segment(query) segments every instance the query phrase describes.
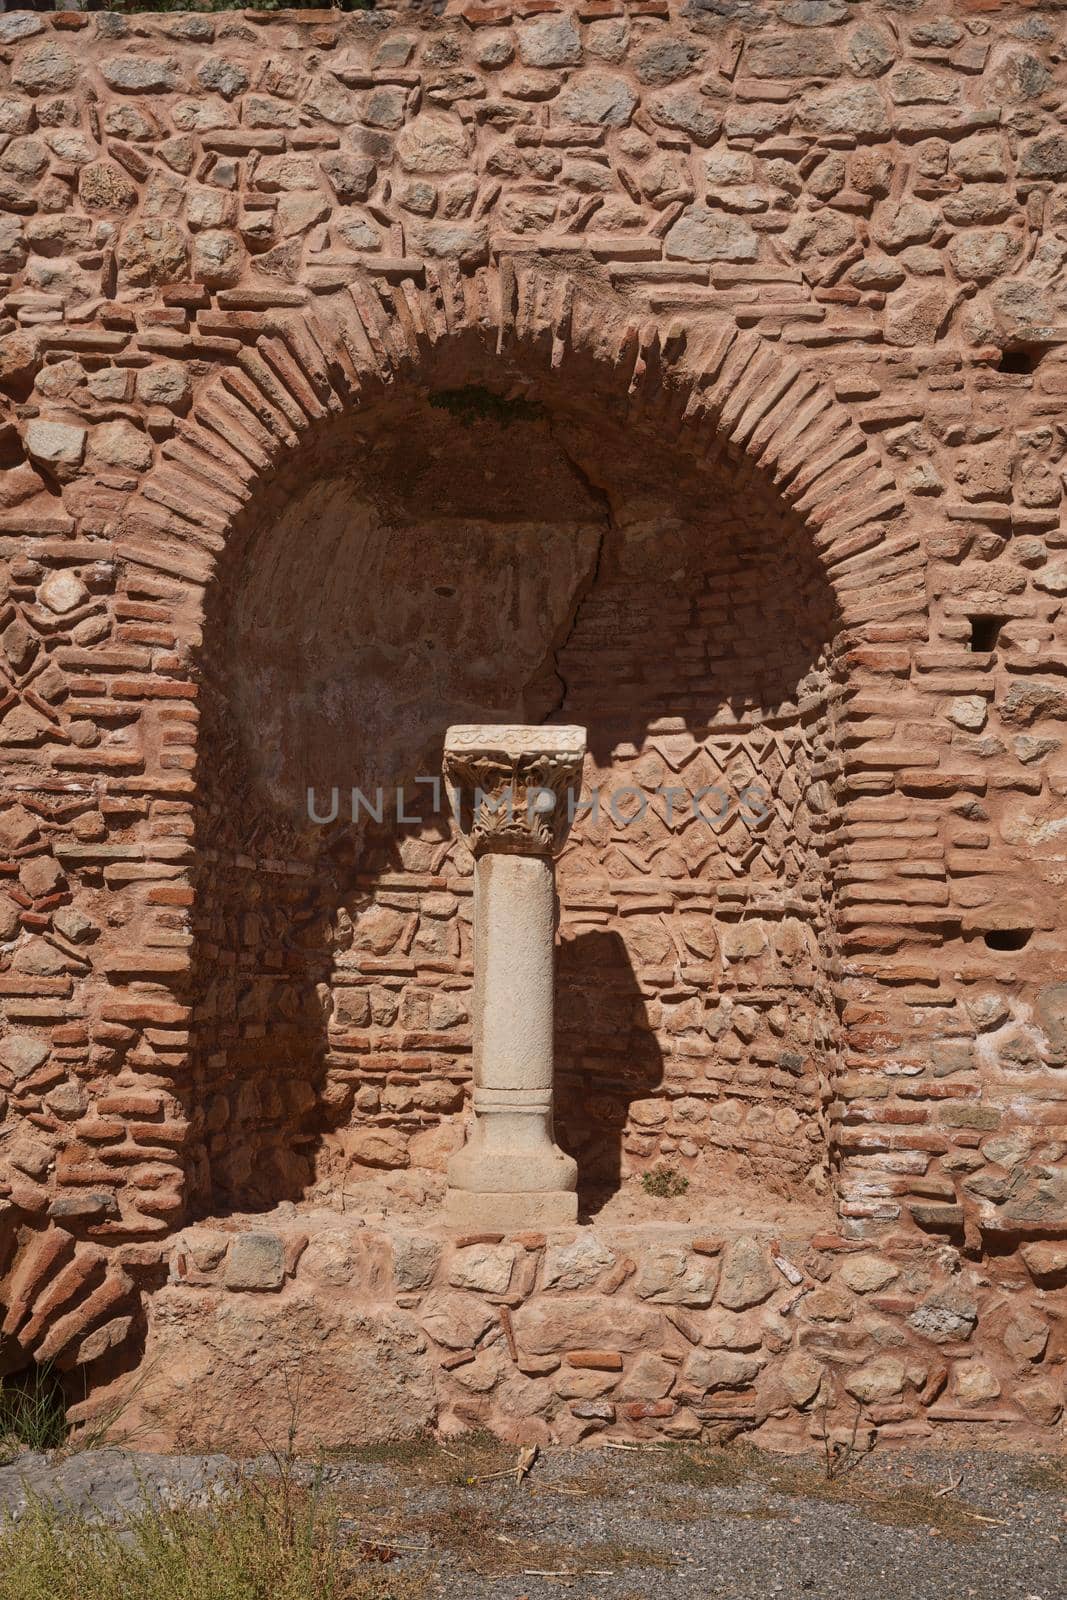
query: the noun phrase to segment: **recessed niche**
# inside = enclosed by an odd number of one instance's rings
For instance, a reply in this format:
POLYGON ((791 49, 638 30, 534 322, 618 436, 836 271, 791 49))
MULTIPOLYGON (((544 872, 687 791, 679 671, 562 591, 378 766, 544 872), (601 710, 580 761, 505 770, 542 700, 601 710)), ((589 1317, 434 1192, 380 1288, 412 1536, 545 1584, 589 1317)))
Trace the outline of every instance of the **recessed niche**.
POLYGON ((1032 935, 1032 929, 997 929, 988 931, 984 936, 984 941, 988 949, 999 952, 1011 952, 1023 949, 1028 943, 1032 935))
POLYGON ((474 384, 429 404, 415 387, 374 396, 353 421, 334 419, 255 497, 213 601, 205 670, 218 691, 204 722, 215 759, 201 795, 202 831, 214 839, 196 934, 213 952, 201 966, 199 1057, 218 1117, 197 1175, 199 1205, 249 1208, 333 1191, 350 1167, 404 1170, 430 1204, 458 1140, 470 1054, 470 872, 433 785, 448 724, 563 719, 586 728, 595 775, 559 863, 560 931, 556 992, 556 1134, 577 1165, 583 1216, 644 1208, 639 1173, 667 1164, 687 1176, 690 1204, 768 1220, 781 1208, 825 1221, 831 1193, 829 1105, 838 1038, 824 962, 832 936, 827 830, 809 806, 814 774, 833 747, 830 689, 837 606, 801 521, 760 477, 739 479, 696 437, 664 442, 658 422, 629 423, 585 388, 547 378, 523 406, 474 384), (761 914, 738 927, 701 912, 721 889, 761 914), (337 828, 318 826, 338 794, 337 828), (589 883, 597 884, 597 924, 589 919, 589 883))

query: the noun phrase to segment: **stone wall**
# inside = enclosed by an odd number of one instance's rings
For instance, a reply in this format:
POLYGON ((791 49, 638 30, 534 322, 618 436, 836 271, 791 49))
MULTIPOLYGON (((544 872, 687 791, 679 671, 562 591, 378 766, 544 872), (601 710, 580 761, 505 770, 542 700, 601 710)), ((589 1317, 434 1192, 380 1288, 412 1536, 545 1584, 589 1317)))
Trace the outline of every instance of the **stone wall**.
MULTIPOLYGON (((298 1426, 300 1448, 341 1447, 419 1433, 487 1427, 517 1442, 573 1444, 592 1437, 726 1440, 740 1433, 779 1449, 946 1439, 1006 1439, 1052 1428, 1062 1410, 1063 1318, 1056 1313, 1067 1250, 1038 1242, 1024 1247, 1024 1260, 986 1270, 952 1265, 943 1249, 917 1238, 888 1252, 829 1233, 716 1233, 679 1222, 554 1234, 455 1236, 400 1218, 359 1220, 335 1211, 282 1209, 264 1217, 217 1220, 181 1232, 170 1251, 168 1283, 153 1297, 143 1380, 122 1420, 147 1449, 260 1448, 298 1426)), ((106 1391, 77 1410, 87 1416, 114 1403, 106 1391)))
POLYGON ((591 730, 587 788, 765 789, 768 814, 668 827, 659 801, 636 826, 580 818, 560 867, 560 1130, 580 1161, 587 1214, 648 1165, 675 1165, 700 1201, 824 1211, 847 1242, 906 1257, 931 1245, 968 1274, 1010 1263, 1006 1292, 1034 1286, 1017 1253, 1067 1234, 1064 1119, 1063 756, 1062 312, 1067 150, 1061 130, 1063 22, 1056 7, 831 0, 598 0, 344 13, 0 16, 1 556, 4 565, 0 945, 0 1369, 51 1356, 100 1380, 137 1355, 174 1231, 196 1215, 319 1200, 399 1169, 432 1200, 444 1156, 461 1136, 468 1070, 469 864, 438 813, 402 827, 309 824, 305 785, 402 784, 434 770, 449 717, 579 720, 591 730))

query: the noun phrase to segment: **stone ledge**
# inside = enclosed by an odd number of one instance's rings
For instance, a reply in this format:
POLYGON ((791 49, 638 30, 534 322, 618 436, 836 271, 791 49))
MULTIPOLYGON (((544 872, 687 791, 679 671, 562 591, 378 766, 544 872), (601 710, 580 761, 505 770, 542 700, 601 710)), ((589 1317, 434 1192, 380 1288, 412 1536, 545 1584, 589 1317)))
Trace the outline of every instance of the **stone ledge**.
MULTIPOLYGON (((1062 1418, 1067 1293, 1035 1287, 1026 1303, 943 1247, 898 1235, 875 1250, 825 1233, 782 1236, 732 1232, 714 1240, 694 1224, 655 1224, 558 1230, 545 1235, 459 1237, 445 1230, 289 1208, 263 1217, 213 1220, 182 1231, 170 1254, 170 1282, 150 1301, 148 1340, 131 1414, 156 1449, 210 1442, 236 1448, 287 1426, 286 1372, 300 1370, 309 1401, 304 1447, 391 1438, 423 1430, 486 1426, 504 1438, 572 1444, 590 1437, 716 1439, 724 1429, 815 1447, 825 1426, 848 1433, 859 1408, 862 1425, 893 1438, 936 1437, 942 1424, 982 1425, 1018 1440, 1042 1436, 1062 1418)), ((1037 1280, 1049 1269, 1044 1257, 1034 1262, 1037 1280)))

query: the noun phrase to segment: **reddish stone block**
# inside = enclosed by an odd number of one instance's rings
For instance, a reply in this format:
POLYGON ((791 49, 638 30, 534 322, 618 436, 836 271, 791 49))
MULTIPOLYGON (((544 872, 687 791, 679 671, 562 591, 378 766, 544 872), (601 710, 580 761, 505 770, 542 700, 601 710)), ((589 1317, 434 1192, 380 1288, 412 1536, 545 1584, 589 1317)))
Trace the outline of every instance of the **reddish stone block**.
POLYGON ((662 1399, 657 1401, 639 1401, 626 1404, 622 1408, 623 1415, 630 1420, 663 1419, 671 1417, 678 1411, 678 1404, 672 1399, 662 1399))
POLYGON ((451 1371, 458 1367, 471 1363, 475 1358, 477 1352, 471 1348, 452 1353, 439 1359, 439 1366, 446 1371, 451 1371))
POLYGON ((97 1108, 100 1113, 116 1117, 137 1117, 154 1116, 163 1112, 165 1099, 160 1091, 142 1092, 123 1091, 110 1093, 101 1097, 97 1103, 97 1108))
POLYGON ((469 0, 460 13, 464 20, 473 27, 503 25, 511 20, 513 9, 510 4, 479 3, 479 0, 469 0))
POLYGON ((571 1350, 566 1353, 566 1362, 572 1367, 606 1371, 622 1371, 623 1359, 619 1352, 600 1350, 571 1350))

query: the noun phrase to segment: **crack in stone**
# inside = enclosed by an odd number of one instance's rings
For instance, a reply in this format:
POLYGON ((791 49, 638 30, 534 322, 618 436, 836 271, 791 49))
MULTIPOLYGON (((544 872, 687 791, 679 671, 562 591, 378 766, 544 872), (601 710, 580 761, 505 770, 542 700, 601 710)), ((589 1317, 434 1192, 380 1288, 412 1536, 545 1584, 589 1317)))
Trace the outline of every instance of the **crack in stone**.
POLYGON ((584 604, 598 582, 607 536, 617 530, 609 493, 604 487, 594 482, 590 474, 559 438, 555 426, 550 423, 548 432, 592 500, 600 504, 604 518, 587 578, 578 587, 570 614, 561 636, 550 649, 551 669, 561 688, 556 702, 547 709, 540 720, 545 723, 561 712, 568 698, 570 687, 561 669, 561 659, 575 633, 584 604))

